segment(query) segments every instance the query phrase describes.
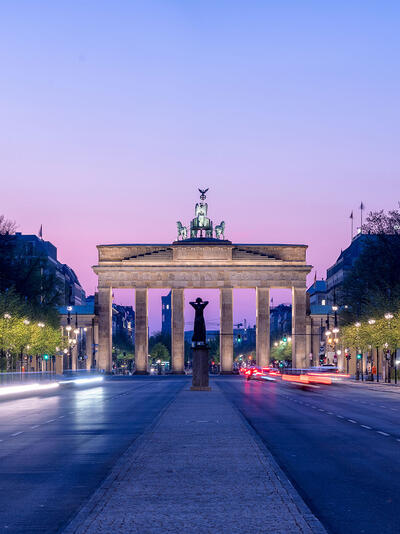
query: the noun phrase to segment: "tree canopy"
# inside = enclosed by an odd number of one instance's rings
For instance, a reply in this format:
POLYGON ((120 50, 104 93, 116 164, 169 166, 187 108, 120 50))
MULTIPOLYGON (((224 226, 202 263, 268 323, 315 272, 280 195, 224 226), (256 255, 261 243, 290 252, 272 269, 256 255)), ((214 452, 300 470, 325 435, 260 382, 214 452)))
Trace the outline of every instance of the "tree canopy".
POLYGON ((345 278, 340 296, 341 304, 350 305, 345 315, 346 322, 353 322, 357 319, 372 317, 381 317, 387 312, 394 312, 400 309, 400 210, 393 210, 386 213, 382 210, 370 213, 363 228, 363 248, 353 267, 345 278))
POLYGON ((2 370, 6 369, 9 365, 9 360, 21 354, 30 355, 54 354, 61 351, 64 347, 64 342, 61 335, 61 331, 58 325, 53 325, 44 309, 40 315, 37 308, 33 307, 15 292, 15 291, 12 290, 0 293, 0 366, 2 370))

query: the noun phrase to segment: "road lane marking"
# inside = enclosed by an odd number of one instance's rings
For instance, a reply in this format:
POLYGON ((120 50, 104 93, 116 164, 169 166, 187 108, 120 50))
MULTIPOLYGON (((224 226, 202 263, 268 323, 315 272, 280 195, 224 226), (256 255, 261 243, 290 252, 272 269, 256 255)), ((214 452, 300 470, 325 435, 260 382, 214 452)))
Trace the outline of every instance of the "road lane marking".
POLYGON ((51 420, 46 421, 46 423, 50 423, 55 421, 55 419, 51 419, 51 420))
POLYGON ((13 437, 17 436, 23 433, 23 431, 21 431, 11 434, 12 438, 13 437))
POLYGON ((337 415, 338 418, 344 419, 344 416, 340 415, 337 415))
POLYGON ((38 424, 30 427, 32 428, 30 429, 35 429, 39 427, 41 425, 38 424))
POLYGON ((61 419, 65 417, 66 416, 62 415, 57 418, 60 419, 61 419))
POLYGON ((359 425, 362 427, 369 430, 373 430, 371 429, 373 428, 367 425, 359 425))
POLYGON ((384 436, 389 436, 391 435, 387 433, 382 431, 378 431, 376 432, 384 436))
POLYGON ((357 424, 357 421, 351 419, 347 419, 347 421, 352 423, 357 424))
POLYGON ((332 415, 333 415, 333 412, 327 412, 327 414, 332 415))

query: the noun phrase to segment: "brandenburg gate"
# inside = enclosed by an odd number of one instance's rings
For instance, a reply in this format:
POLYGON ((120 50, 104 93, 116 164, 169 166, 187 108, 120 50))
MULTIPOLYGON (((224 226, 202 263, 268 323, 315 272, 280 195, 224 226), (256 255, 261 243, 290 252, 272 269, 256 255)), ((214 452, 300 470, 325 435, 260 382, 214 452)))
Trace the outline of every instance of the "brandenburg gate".
POLYGON ((306 348, 306 276, 312 268, 306 261, 306 245, 280 244, 236 244, 224 238, 225 223, 216 226, 214 230, 212 222, 207 216, 206 190, 200 190, 201 197, 195 208, 195 216, 190 225, 190 232, 178 221, 178 240, 170 244, 132 244, 98 245, 98 264, 92 268, 98 276, 98 310, 99 334, 98 367, 106 372, 111 372, 112 366, 112 288, 135 288, 135 364, 137 374, 146 374, 148 363, 148 291, 151 287, 172 289, 172 373, 184 373, 184 290, 188 288, 219 289, 220 309, 220 351, 221 373, 228 374, 232 372, 233 364, 233 288, 256 288, 256 358, 258 366, 268 366, 270 354, 270 288, 290 288, 292 292, 292 366, 298 368, 307 367, 309 363, 306 348))

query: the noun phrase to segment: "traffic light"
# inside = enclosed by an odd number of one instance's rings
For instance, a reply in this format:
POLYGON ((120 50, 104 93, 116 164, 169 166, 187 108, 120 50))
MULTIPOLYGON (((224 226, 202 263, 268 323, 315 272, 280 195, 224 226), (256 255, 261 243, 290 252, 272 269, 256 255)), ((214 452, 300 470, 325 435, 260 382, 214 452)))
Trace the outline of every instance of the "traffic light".
POLYGON ((283 342, 286 343, 287 341, 287 336, 284 336, 283 338, 283 342))
POLYGON ((241 334, 238 334, 237 339, 238 343, 241 343, 242 339, 241 338, 241 334))
POLYGON ((357 360, 361 360, 362 358, 362 353, 357 353, 357 360))
POLYGON ((49 355, 48 354, 44 354, 43 357, 44 360, 48 360, 49 359, 49 355))

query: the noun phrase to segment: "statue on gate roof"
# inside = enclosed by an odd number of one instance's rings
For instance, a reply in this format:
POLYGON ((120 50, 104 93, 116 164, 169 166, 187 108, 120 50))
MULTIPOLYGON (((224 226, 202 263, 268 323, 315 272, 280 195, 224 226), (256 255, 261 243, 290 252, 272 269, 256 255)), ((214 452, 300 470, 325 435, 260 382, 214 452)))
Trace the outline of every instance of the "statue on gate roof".
POLYGON ((195 218, 192 219, 190 223, 190 228, 189 233, 187 227, 183 226, 180 221, 177 222, 178 234, 178 240, 180 239, 183 241, 190 239, 207 238, 211 240, 224 239, 225 222, 223 221, 215 227, 215 239, 213 236, 213 222, 208 216, 208 204, 205 202, 206 198, 206 193, 208 192, 209 188, 204 189, 198 188, 200 195, 200 202, 197 202, 195 206, 195 218))

